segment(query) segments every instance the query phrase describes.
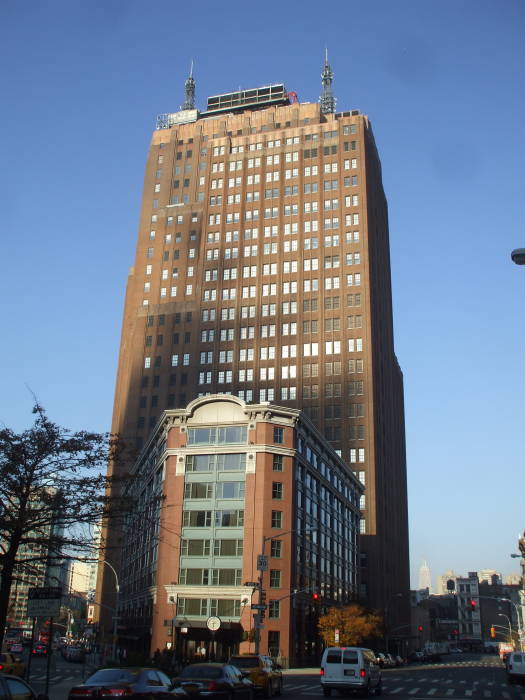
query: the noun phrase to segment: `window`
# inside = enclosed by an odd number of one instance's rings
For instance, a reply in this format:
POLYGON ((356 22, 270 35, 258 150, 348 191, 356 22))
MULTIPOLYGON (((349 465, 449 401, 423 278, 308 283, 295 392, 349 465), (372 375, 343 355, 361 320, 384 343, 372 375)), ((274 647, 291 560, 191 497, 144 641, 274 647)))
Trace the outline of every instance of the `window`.
POLYGON ((273 457, 273 462, 272 467, 273 471, 281 472, 283 471, 284 461, 284 456, 282 455, 274 454, 273 457))
POLYGON ((269 619, 278 619, 280 616, 280 600, 270 600, 268 608, 268 615, 269 619))
POLYGON ((270 582, 269 587, 272 588, 280 588, 281 586, 281 570, 270 569, 270 582))
POLYGON ((272 485, 272 499, 277 500, 282 500, 283 496, 283 483, 281 482, 273 482, 272 485))
POLYGON ((271 540, 271 547, 270 556, 273 558, 281 558, 282 554, 282 541, 280 540, 271 540))
POLYGON ((280 427, 274 427, 273 432, 273 442, 277 444, 283 444, 284 442, 284 428, 280 427))
POLYGON ((271 515, 271 527, 273 528, 277 528, 282 529, 283 525, 283 513, 282 511, 272 510, 271 515))

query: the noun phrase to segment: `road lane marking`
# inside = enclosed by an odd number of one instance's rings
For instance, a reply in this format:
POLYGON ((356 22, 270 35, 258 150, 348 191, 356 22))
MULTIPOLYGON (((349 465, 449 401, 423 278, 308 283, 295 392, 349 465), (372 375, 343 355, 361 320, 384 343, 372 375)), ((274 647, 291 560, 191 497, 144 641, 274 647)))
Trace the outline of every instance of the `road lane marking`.
POLYGON ((455 691, 451 688, 448 688, 446 692, 446 697, 449 697, 453 695, 455 691))
POLYGON ((405 688, 402 686, 392 690, 389 690, 389 695, 390 695, 396 694, 400 692, 405 688))
POLYGON ((468 697, 472 697, 473 691, 469 689, 468 689, 466 690, 465 691, 465 696, 468 697))
POLYGON ((417 687, 409 691, 408 692, 407 694, 410 695, 414 695, 420 691, 421 690, 420 687, 417 687))
POLYGON ((433 688, 429 690, 427 694, 428 695, 430 696, 435 694, 437 692, 437 688, 433 688))

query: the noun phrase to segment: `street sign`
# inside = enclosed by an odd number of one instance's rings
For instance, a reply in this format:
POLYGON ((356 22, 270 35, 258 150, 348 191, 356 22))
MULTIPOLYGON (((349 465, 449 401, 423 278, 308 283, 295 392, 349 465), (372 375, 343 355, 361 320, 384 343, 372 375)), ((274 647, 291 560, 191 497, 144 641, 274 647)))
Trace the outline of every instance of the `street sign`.
POLYGON ((268 557, 269 556, 261 554, 257 556, 257 569, 260 571, 267 571, 268 569, 268 557))
POLYGON ((27 613, 29 617, 58 617, 60 613, 60 609, 62 600, 62 589, 54 587, 39 587, 28 589, 27 613))
POLYGON ((255 588, 258 587, 259 583, 258 582, 254 582, 248 581, 243 584, 244 586, 249 587, 255 588))
POLYGON ((267 606, 266 604, 252 604, 251 607, 252 610, 266 610, 267 606))

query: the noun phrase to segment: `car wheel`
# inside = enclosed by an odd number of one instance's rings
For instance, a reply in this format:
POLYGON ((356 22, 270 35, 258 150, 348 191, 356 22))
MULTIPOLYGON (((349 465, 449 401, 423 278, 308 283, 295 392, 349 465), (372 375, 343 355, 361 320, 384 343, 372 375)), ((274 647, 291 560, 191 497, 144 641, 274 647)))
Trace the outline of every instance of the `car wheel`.
POLYGON ((323 688, 323 694, 325 697, 329 697, 331 694, 331 688, 323 688))

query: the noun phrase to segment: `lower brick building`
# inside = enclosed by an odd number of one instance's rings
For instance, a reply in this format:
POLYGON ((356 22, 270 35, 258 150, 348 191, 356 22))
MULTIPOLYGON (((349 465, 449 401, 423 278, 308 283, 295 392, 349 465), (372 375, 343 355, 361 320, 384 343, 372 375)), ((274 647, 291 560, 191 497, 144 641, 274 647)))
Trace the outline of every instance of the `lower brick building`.
POLYGON ((120 571, 120 644, 144 651, 169 648, 178 658, 209 657, 224 658, 235 651, 255 651, 257 634, 261 652, 295 665, 318 662, 321 648, 317 633, 317 617, 324 607, 344 604, 357 598, 359 589, 358 533, 363 486, 310 421, 298 410, 264 403, 251 405, 232 395, 212 395, 195 399, 186 408, 165 411, 136 463, 129 488, 136 498, 136 507, 126 526, 120 571), (261 620, 252 606, 262 604, 266 606, 261 620))

